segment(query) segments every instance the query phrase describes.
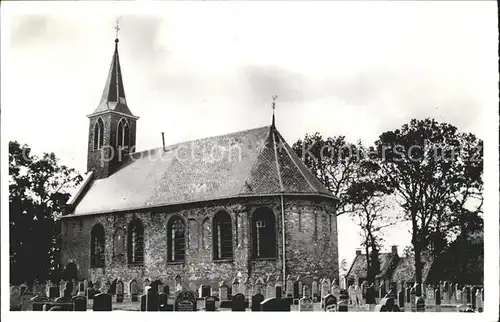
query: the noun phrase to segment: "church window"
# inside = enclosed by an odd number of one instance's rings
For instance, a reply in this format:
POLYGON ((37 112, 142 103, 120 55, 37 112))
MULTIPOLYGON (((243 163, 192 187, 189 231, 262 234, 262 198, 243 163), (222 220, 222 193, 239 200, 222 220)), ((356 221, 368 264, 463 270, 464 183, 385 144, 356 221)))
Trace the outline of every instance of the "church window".
POLYGON ((117 147, 120 148, 128 149, 129 147, 129 126, 127 121, 124 117, 119 121, 117 129, 117 147))
POLYGON ((100 117, 95 124, 94 127, 93 144, 94 150, 97 150, 102 149, 104 140, 104 123, 100 117))
POLYGON ((252 223, 252 228, 253 234, 252 238, 253 244, 253 254, 254 258, 276 258, 276 240, 275 221, 275 217, 271 209, 267 208, 260 208, 253 214, 252 223))
POLYGON ((185 257, 185 245, 186 247, 185 231, 186 229, 184 221, 178 216, 174 216, 169 222, 167 226, 167 234, 168 244, 167 242, 168 249, 167 254, 168 262, 173 262, 184 261, 185 257))
POLYGON ((91 257, 91 268, 103 268, 105 259, 105 233, 104 228, 101 224, 97 224, 93 226, 91 233, 91 251, 90 249, 91 257))
POLYGON ((135 218, 129 223, 128 230, 128 264, 143 264, 144 260, 144 228, 142 223, 139 219, 135 218))
POLYGON ((114 241, 113 246, 113 253, 115 257, 123 256, 124 255, 125 247, 125 238, 123 229, 120 228, 116 229, 115 234, 113 240, 114 241))
POLYGON ((213 223, 213 255, 215 260, 226 259, 232 259, 233 255, 232 236, 232 229, 231 218, 229 214, 224 211, 220 211, 214 216, 213 223))

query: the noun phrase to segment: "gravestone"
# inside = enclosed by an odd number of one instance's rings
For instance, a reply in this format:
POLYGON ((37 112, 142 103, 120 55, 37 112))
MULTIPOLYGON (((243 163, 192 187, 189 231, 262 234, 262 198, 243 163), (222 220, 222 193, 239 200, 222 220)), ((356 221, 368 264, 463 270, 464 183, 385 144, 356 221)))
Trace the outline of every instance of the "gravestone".
POLYGON ((262 294, 258 293, 258 294, 253 295, 251 301, 251 310, 254 311, 261 311, 261 304, 264 300, 264 296, 262 294))
POLYGON ((140 310, 141 312, 145 312, 147 309, 147 296, 148 295, 144 294, 140 296, 140 310))
MULTIPOLYGON (((73 309, 73 305, 71 297, 60 297, 54 300, 54 305, 59 306, 62 308, 62 311, 72 311, 73 309)), ((70 294, 68 293, 70 292, 66 291, 67 294, 70 294)))
POLYGON ((323 298, 324 307, 324 311, 329 312, 336 312, 337 310, 337 299, 334 295, 330 294, 329 294, 323 298))
POLYGON ((299 311, 313 311, 313 302, 311 298, 307 297, 304 297, 300 299, 298 303, 299 307, 299 311))
POLYGON ((25 294, 25 292, 26 294, 28 290, 28 286, 26 282, 24 282, 19 286, 20 290, 20 294, 21 296, 25 294))
POLYGON ((158 295, 158 310, 161 311, 166 311, 167 307, 168 299, 168 295, 163 292, 160 292, 158 295))
POLYGON ((262 294, 266 291, 263 290, 264 286, 264 282, 263 282, 262 278, 258 278, 255 284, 254 291, 254 295, 258 294, 262 294))
POLYGON ((376 295, 375 295, 376 293, 374 289, 373 286, 371 286, 366 289, 366 304, 372 305, 376 304, 376 299, 375 301, 376 295))
POLYGON ((215 297, 209 295, 205 297, 205 311, 214 311, 216 310, 215 297))
POLYGON ((252 287, 252 282, 250 278, 251 277, 246 277, 244 281, 240 286, 241 290, 241 293, 244 294, 247 299, 252 297, 252 291, 251 289, 252 287))
POLYGON ((404 308, 405 304, 405 290, 403 289, 398 292, 398 301, 399 307, 404 308))
POLYGON ((275 287, 275 298, 281 301, 283 292, 281 284, 277 284, 275 287))
POLYGON ((182 291, 181 276, 178 274, 177 274, 174 279, 175 287, 175 292, 179 292, 182 291))
POLYGON ((246 307, 245 297, 242 293, 238 293, 234 295, 232 299, 231 306, 232 311, 245 311, 246 307))
POLYGON ((95 291, 93 287, 89 287, 88 289, 87 287, 86 295, 88 299, 92 299, 93 300, 95 295, 95 291))
POLYGON ((181 291, 177 296, 175 300, 175 311, 196 311, 197 309, 197 305, 195 293, 190 291, 181 291))
POLYGON ((329 282, 325 279, 324 278, 321 282, 321 297, 322 299, 326 297, 330 292, 329 293, 330 286, 329 282))
POLYGON ((285 286, 286 292, 286 297, 292 297, 293 299, 294 293, 294 282, 291 277, 290 275, 289 275, 286 280, 285 286))
POLYGON ((163 291, 161 291, 167 295, 171 294, 170 293, 170 290, 169 285, 163 285, 163 291))
POLYGON ((61 294, 60 292, 60 288, 57 286, 51 286, 49 289, 49 297, 52 299, 59 298, 61 294))
POLYGON ((35 282, 33 284, 33 294, 36 295, 41 295, 41 286, 39 282, 37 281, 39 280, 35 280, 35 282))
POLYGON ((435 306, 436 312, 440 312, 441 310, 441 293, 439 285, 438 285, 437 289, 436 287, 434 298, 435 298, 435 306))
POLYGON ((110 294, 104 293, 100 293, 96 295, 95 295, 93 303, 93 311, 112 311, 112 297, 110 294))
POLYGON ((293 298, 296 299, 300 299, 301 294, 300 293, 300 289, 299 280, 298 282, 297 280, 293 282, 293 298))
POLYGON ((280 311, 280 305, 279 300, 278 300, 275 298, 269 298, 261 302, 261 311, 272 312, 276 312, 280 311))
POLYGON ((85 290, 86 290, 84 281, 82 281, 78 283, 78 295, 81 296, 85 296, 85 290))
POLYGON ((233 280, 232 285, 232 293, 236 294, 241 292, 239 290, 239 285, 240 283, 238 278, 236 276, 233 280))
POLYGON ((131 301, 133 302, 137 302, 138 300, 138 284, 136 280, 134 279, 129 282, 129 286, 131 301))
POLYGON ((122 303, 124 299, 124 283, 120 280, 119 279, 116 283, 116 299, 117 303, 122 303))
POLYGON ((159 310, 158 305, 158 298, 157 287, 149 286, 148 286, 146 290, 146 311, 157 311, 159 310))
POLYGON ((410 290, 410 298, 411 312, 416 312, 416 289, 414 285, 410 290))
POLYGON ((338 303, 338 311, 341 312, 347 312, 348 310, 348 300, 349 298, 346 290, 341 290, 340 293, 340 295, 338 303))
POLYGON ((219 286, 219 296, 221 301, 227 301, 228 299, 229 287, 226 283, 225 281, 222 281, 219 286))
POLYGON ((312 293, 312 297, 314 302, 318 302, 319 295, 318 284, 318 283, 315 279, 312 283, 311 291, 312 293))
POLYGON ((21 309, 21 291, 20 287, 16 286, 12 286, 10 290, 10 310, 13 311, 20 311, 21 309))
POLYGON ((199 297, 201 298, 205 298, 209 296, 211 296, 211 286, 209 285, 201 285, 199 289, 199 297))
MULTIPOLYGON (((394 299, 386 297, 380 300, 379 304, 376 305, 374 309, 374 312, 393 312, 395 308, 395 306, 394 299)), ((399 309, 396 311, 399 312, 399 309)))
POLYGON ((49 297, 42 295, 38 295, 40 296, 35 296, 33 299, 32 307, 32 311, 43 311, 43 306, 48 303, 50 303, 50 298, 47 298, 49 297))
POLYGON ((302 292, 304 298, 305 297, 310 298, 314 301, 312 298, 312 295, 310 291, 308 286, 304 284, 302 292))
POLYGON ((73 306, 73 311, 87 311, 87 299, 85 296, 79 295, 72 298, 73 306))
POLYGON ((336 284, 336 280, 334 285, 333 283, 331 290, 331 294, 338 300, 340 297, 340 288, 338 284, 336 284))

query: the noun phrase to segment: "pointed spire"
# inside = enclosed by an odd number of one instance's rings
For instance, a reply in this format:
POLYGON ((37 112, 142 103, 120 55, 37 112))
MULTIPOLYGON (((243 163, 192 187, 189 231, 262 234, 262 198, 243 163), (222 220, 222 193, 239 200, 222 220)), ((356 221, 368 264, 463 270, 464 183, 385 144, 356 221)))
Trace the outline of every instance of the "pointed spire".
POLYGON ((118 51, 118 42, 119 44, 118 33, 120 29, 117 21, 115 28, 116 34, 115 43, 115 47, 110 68, 100 102, 97 108, 93 114, 111 110, 133 116, 127 105, 125 96, 123 80, 118 51))
POLYGON ((275 125, 275 102, 278 96, 277 95, 273 95, 272 100, 273 100, 272 107, 273 111, 272 118, 272 125, 271 125, 274 129, 275 125))

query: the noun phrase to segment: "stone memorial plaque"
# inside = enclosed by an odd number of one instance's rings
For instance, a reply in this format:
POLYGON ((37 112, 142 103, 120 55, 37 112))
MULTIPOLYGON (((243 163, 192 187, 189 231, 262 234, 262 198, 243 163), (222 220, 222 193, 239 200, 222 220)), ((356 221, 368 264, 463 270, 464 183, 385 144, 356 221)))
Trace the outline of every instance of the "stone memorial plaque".
POLYGON ((181 291, 177 296, 175 302, 175 311, 197 311, 196 307, 197 303, 196 301, 196 297, 194 293, 190 291, 181 291))
POLYGON ((234 295, 232 299, 231 306, 232 311, 245 311, 246 307, 245 297, 242 293, 238 293, 234 295))
POLYGON ((84 296, 78 295, 80 296, 77 296, 73 297, 72 301, 73 303, 73 311, 87 311, 87 298, 84 296))
POLYGON ((207 296, 206 298, 205 296, 205 311, 214 311, 216 310, 215 297, 211 296, 207 296))

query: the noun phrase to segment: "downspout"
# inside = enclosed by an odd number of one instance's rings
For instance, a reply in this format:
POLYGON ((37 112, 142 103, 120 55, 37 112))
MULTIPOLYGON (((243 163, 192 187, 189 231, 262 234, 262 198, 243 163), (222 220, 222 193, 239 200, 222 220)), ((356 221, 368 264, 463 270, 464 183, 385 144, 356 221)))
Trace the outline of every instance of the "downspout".
POLYGON ((282 260, 283 280, 283 284, 287 283, 286 282, 286 255, 285 250, 286 252, 285 243, 285 226, 284 203, 284 197, 283 199, 284 188, 282 180, 281 175, 278 158, 278 154, 277 150, 276 141, 275 127, 273 122, 270 130, 272 135, 277 171, 281 190, 280 197, 281 202, 281 206, 282 238, 282 260))

